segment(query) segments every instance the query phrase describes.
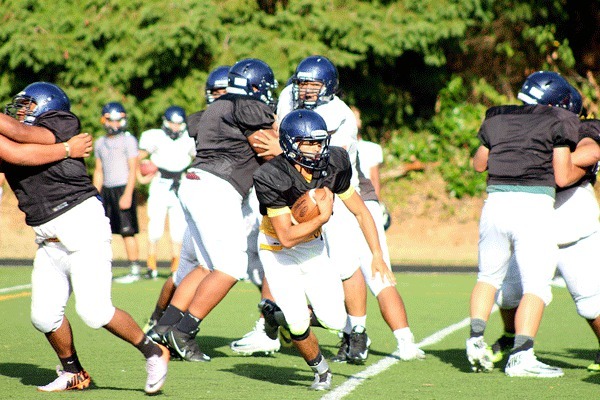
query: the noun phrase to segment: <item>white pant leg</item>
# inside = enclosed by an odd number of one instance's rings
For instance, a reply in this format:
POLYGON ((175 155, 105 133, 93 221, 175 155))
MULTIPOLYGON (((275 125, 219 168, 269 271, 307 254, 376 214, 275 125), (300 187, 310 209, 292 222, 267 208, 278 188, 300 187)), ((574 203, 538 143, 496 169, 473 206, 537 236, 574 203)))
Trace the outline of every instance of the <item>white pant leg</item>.
POLYGON ((261 217, 259 209, 259 203, 255 193, 254 188, 253 187, 243 203, 243 212, 246 229, 248 262, 247 275, 250 280, 257 286, 261 286, 264 275, 264 271, 258 252, 258 239, 261 217))
POLYGON ((112 274, 111 270, 112 252, 110 243, 112 238, 108 218, 105 217, 103 206, 97 198, 93 197, 45 224, 35 227, 36 239, 40 246, 36 255, 32 277, 32 298, 35 291, 35 302, 32 300, 32 318, 38 329, 48 332, 59 327, 54 324, 61 321, 65 305, 71 291, 75 293, 76 307, 77 311, 86 324, 93 328, 99 328, 107 324, 113 317, 115 310, 111 300, 111 290, 112 274), (46 242, 50 238, 58 238, 61 242, 46 242))
POLYGON ((158 242, 164 233, 165 224, 169 203, 170 181, 163 180, 159 178, 156 178, 151 181, 149 188, 149 192, 147 205, 148 223, 148 237, 151 242, 158 242))
POLYGON ((242 196, 226 181, 205 171, 195 171, 201 179, 197 180, 183 179, 178 192, 185 212, 188 225, 195 244, 200 250, 208 268, 212 270, 216 269, 238 279, 245 277, 247 268, 247 241, 242 210, 242 196))
MULTIPOLYGON (((361 235, 360 242, 358 243, 360 254, 361 269, 366 282, 370 290, 375 297, 385 288, 393 285, 384 275, 383 280, 379 272, 373 277, 371 268, 372 260, 372 254, 367 242, 361 230, 361 235)), ((378 236, 383 255, 384 260, 391 270, 391 263, 389 255, 389 251, 383 223, 383 218, 380 205, 377 201, 367 200, 365 204, 369 210, 373 218, 377 228, 378 236)))
POLYGON ((335 268, 337 269, 342 280, 350 278, 361 265, 359 249, 355 244, 360 242, 364 237, 355 216, 350 212, 343 202, 336 196, 334 203, 332 216, 329 220, 323 227, 323 234, 328 254, 335 268))
POLYGON ((185 230, 187 226, 186 219, 179 199, 175 193, 171 191, 171 197, 169 203, 168 211, 169 225, 169 231, 172 242, 177 243, 182 243, 185 230))
POLYGON ((575 302, 577 309, 579 315, 589 320, 597 318, 600 314, 600 267, 597 254, 600 247, 600 233, 596 232, 592 235, 582 239, 570 246, 559 249, 559 257, 558 268, 567 285, 567 288, 575 302))
MULTIPOLYGON (((340 330, 344 327, 346 319, 342 286, 337 271, 332 268, 320 238, 306 243, 302 243, 292 248, 275 251, 260 249, 259 253, 272 294, 276 302, 283 312, 292 333, 296 335, 302 335, 310 325, 310 315, 307 305, 307 296, 310 301, 317 316, 323 325, 331 329, 340 330)), ((259 244, 273 245, 275 239, 261 233, 259 237, 259 244)))

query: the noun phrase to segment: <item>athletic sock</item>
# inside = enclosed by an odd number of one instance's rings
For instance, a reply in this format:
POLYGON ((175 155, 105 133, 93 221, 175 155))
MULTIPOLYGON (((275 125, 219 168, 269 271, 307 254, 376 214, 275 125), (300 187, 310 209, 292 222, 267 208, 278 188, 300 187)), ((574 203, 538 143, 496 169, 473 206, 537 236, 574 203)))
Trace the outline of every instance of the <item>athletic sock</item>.
POLYGON ((162 356, 162 349, 153 341, 147 336, 144 336, 140 343, 136 344, 135 346, 144 356, 147 359, 155 355, 162 356))
POLYGON ((159 321, 164 313, 165 311, 166 310, 160 307, 161 306, 156 305, 155 309, 150 318, 155 321, 159 321))
POLYGON ((534 344, 534 338, 529 336, 523 335, 515 335, 515 341, 513 349, 511 350, 511 354, 514 354, 521 351, 525 351, 533 348, 534 344))
POLYGON ((159 320, 158 325, 169 326, 175 326, 183 317, 184 313, 176 307, 172 305, 169 305, 164 312, 159 320))
POLYGON ((180 331, 189 335, 194 336, 198 331, 199 325, 202 320, 192 315, 187 311, 177 325, 176 329, 180 331))
POLYGON ((307 363, 314 372, 320 375, 324 374, 325 373, 329 370, 329 366, 326 360, 321 353, 320 349, 319 352, 317 356, 314 360, 307 361, 307 363))
POLYGON ((73 355, 69 357, 65 358, 59 358, 60 361, 64 371, 67 372, 76 374, 84 370, 78 358, 77 353, 73 353, 73 355))
POLYGON ((483 320, 478 318, 473 318, 475 319, 471 319, 470 327, 470 337, 479 337, 484 335, 484 333, 486 326, 486 321, 483 320))

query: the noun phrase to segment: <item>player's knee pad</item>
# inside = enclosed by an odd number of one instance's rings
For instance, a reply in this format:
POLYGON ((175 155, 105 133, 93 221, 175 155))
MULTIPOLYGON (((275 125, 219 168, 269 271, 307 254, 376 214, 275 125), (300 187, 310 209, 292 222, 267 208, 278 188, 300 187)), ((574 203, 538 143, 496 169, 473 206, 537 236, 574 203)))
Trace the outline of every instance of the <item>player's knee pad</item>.
POLYGON ((113 317, 115 313, 115 307, 111 305, 107 305, 103 306, 99 305, 82 305, 78 303, 76 305, 76 310, 78 314, 84 322, 85 324, 94 329, 98 329, 106 325, 110 322, 113 317))
POLYGON ((36 313, 32 311, 31 316, 31 321, 33 325, 36 329, 44 334, 56 331, 61 325, 63 321, 63 314, 52 315, 48 313, 36 313))
POLYGON ((510 309, 518 307, 523 294, 522 289, 520 285, 502 285, 502 287, 497 291, 496 296, 496 303, 500 308, 505 309, 510 309))
POLYGON ((588 320, 593 320, 597 318, 600 314, 600 295, 592 296, 578 299, 575 301, 578 314, 582 317, 588 320))
POLYGON ((299 337, 303 335, 307 332, 310 327, 310 318, 301 320, 293 321, 288 321, 288 326, 292 337, 299 337))
POLYGON ((296 334, 292 331, 290 331, 290 337, 295 341, 301 341, 307 339, 310 334, 310 327, 308 327, 304 332, 300 334, 296 334))
POLYGON ((382 282, 381 276, 378 272, 374 278, 368 274, 364 276, 368 287, 372 294, 376 297, 380 294, 383 289, 394 286, 385 276, 382 282))
POLYGON ((532 284, 528 285, 524 284, 523 287, 523 294, 531 294, 536 296, 540 298, 544 303, 547 307, 551 302, 553 298, 550 285, 536 284, 532 284))

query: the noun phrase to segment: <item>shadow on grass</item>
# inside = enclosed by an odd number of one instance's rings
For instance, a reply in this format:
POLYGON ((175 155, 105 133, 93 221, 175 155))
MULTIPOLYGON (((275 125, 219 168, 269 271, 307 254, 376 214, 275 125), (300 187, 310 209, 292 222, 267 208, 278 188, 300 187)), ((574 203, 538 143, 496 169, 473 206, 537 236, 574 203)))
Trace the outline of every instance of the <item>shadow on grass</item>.
POLYGON ((308 366, 304 369, 300 369, 285 367, 274 367, 271 365, 264 365, 253 363, 234 364, 231 368, 224 369, 221 371, 229 372, 241 376, 260 381, 264 381, 283 386, 309 386, 312 382, 313 376, 308 366))
MULTIPOLYGON (((45 385, 57 378, 55 369, 41 368, 34 364, 12 363, 0 363, 0 375, 13 378, 19 379, 24 386, 31 386, 35 387, 45 385)), ((90 385, 86 390, 95 389, 100 389, 120 391, 144 392, 143 388, 137 389, 102 386, 96 385, 92 376, 92 381, 90 385)))

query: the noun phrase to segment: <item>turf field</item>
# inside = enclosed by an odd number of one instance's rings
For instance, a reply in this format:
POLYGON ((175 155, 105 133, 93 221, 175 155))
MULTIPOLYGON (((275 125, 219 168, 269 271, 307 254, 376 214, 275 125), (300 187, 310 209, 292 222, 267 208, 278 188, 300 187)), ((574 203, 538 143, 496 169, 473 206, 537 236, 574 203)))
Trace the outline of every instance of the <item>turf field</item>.
MULTIPOLYGON (((258 291, 252 284, 241 281, 202 324, 198 339, 203 350, 213 358, 209 363, 171 362, 167 383, 161 393, 163 398, 180 399, 377 399, 563 399, 596 398, 600 392, 600 375, 587 372, 586 367, 595 355, 597 343, 586 322, 578 316, 566 289, 554 289, 554 301, 546 311, 536 344, 539 359, 564 368, 565 376, 557 379, 509 378, 502 371, 502 365, 488 375, 471 373, 464 350, 468 329, 466 322, 470 292, 475 280, 475 274, 421 274, 403 273, 398 275, 398 287, 405 300, 413 332, 427 354, 425 361, 402 362, 387 355, 395 349, 395 340, 380 316, 375 299, 370 295, 367 330, 372 340, 370 356, 364 366, 333 364, 334 388, 330 393, 320 393, 307 390, 314 377, 294 349, 285 349, 273 356, 243 357, 232 354, 228 344, 252 328, 257 316, 258 291)), ((93 378, 93 389, 76 393, 36 393, 36 386, 45 384, 53 379, 58 361, 43 336, 32 327, 29 319, 30 291, 28 285, 30 269, 23 267, 1 267, 0 275, 0 399, 127 399, 142 398, 145 374, 143 357, 129 345, 116 339, 104 330, 95 331, 84 325, 75 312, 72 299, 67 310, 73 327, 80 360, 93 378)), ((114 304, 128 311, 142 325, 152 310, 164 277, 156 281, 143 281, 128 285, 113 284, 114 304)), ((324 354, 328 357, 336 353, 337 336, 322 330, 316 330, 324 354)), ((499 315, 495 313, 491 317, 485 340, 492 342, 500 333, 499 315)), ((126 273, 124 269, 115 269, 115 275, 126 273)))

